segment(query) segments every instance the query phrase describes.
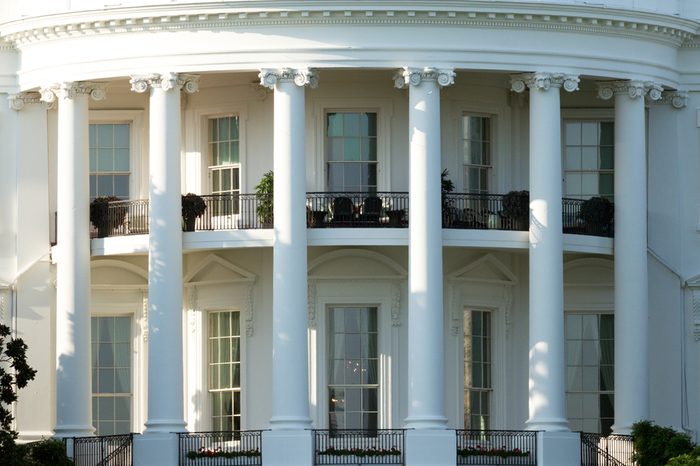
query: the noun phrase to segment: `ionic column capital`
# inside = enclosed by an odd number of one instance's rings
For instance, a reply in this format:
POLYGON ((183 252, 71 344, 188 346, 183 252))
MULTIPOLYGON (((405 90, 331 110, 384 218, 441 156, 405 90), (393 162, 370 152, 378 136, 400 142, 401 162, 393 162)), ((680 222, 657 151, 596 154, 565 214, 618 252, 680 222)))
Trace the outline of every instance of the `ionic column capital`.
POLYGON ((10 109, 18 111, 23 109, 26 105, 35 104, 43 104, 48 109, 49 105, 41 100, 41 94, 38 92, 31 91, 29 92, 24 92, 13 94, 8 95, 8 105, 10 109))
POLYGON ((686 107, 688 98, 688 91, 664 91, 660 99, 654 102, 654 103, 662 105, 670 105, 676 109, 681 109, 686 107))
POLYGON ((511 76, 511 90, 517 93, 525 92, 526 88, 546 91, 552 88, 562 88, 568 92, 572 92, 577 91, 580 80, 578 76, 562 73, 538 72, 534 73, 528 73, 511 76))
POLYGON ((440 69, 432 67, 418 68, 405 67, 396 71, 394 78, 394 84, 396 88, 402 89, 411 86, 417 86, 424 82, 435 82, 442 87, 453 85, 456 74, 453 69, 440 69))
POLYGON ((53 106, 57 99, 74 99, 79 95, 88 95, 94 100, 98 101, 106 99, 106 90, 107 84, 102 82, 65 82, 63 83, 55 83, 40 89, 41 101, 46 102, 49 106, 53 106))
POLYGON ((291 68, 280 68, 278 69, 261 69, 259 73, 260 84, 267 88, 273 89, 277 83, 286 82, 292 82, 298 86, 302 87, 307 86, 315 89, 318 85, 318 74, 315 70, 308 68, 293 69, 291 68))
POLYGON ((663 87, 657 83, 645 81, 633 80, 623 80, 621 81, 610 81, 597 83, 598 91, 598 98, 605 100, 609 100, 616 95, 626 95, 633 99, 647 96, 649 100, 656 101, 662 98, 663 87))
POLYGON ((198 85, 199 75, 171 73, 158 74, 138 75, 131 76, 130 82, 132 91, 139 93, 145 92, 150 88, 157 88, 165 91, 172 90, 183 90, 188 93, 194 93, 199 90, 198 85))

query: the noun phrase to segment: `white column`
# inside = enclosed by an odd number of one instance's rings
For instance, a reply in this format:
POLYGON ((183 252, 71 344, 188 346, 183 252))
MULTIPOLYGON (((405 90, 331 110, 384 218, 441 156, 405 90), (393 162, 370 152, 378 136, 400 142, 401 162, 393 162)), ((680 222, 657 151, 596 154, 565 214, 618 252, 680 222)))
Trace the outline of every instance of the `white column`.
POLYGON ((649 418, 648 327, 647 210, 647 194, 645 108, 644 96, 648 94, 650 99, 657 100, 661 97, 661 86, 637 81, 617 81, 599 84, 599 97, 606 99, 615 98, 615 235, 614 240, 615 270, 615 419, 613 431, 619 434, 630 434, 633 423, 649 418))
POLYGON ((274 90, 274 236, 273 259, 273 387, 271 429, 305 429, 310 427, 308 377, 307 320, 307 248, 305 202, 305 85, 316 86, 316 76, 309 70, 274 69, 260 72, 261 84, 274 90))
POLYGON ((149 218, 149 283, 148 336, 148 416, 145 433, 164 434, 185 430, 183 392, 183 346, 182 322, 183 316, 182 265, 181 168, 181 103, 180 92, 182 88, 190 92, 197 91, 197 80, 194 76, 169 74, 131 78, 132 90, 139 92, 150 90, 149 119, 149 197, 150 201, 149 218))
POLYGON ((64 83, 41 89, 41 99, 52 104, 57 101, 58 105, 57 179, 57 230, 58 254, 56 269, 57 282, 56 303, 56 399, 57 405, 55 435, 59 437, 89 436, 93 434, 91 410, 91 366, 90 265, 88 131, 89 127, 88 103, 89 95, 98 100, 105 97, 104 86, 94 83, 64 83))
POLYGON ((313 439, 309 412, 307 309, 307 249, 305 199, 305 86, 316 87, 317 78, 313 71, 306 69, 285 69, 262 69, 259 75, 262 85, 274 90, 274 184, 273 303, 272 370, 272 416, 270 420, 271 431, 263 432, 263 453, 266 465, 273 466, 292 464, 313 464, 313 439))
POLYGON ((532 430, 555 431, 569 431, 568 422, 566 418, 564 353, 565 349, 563 295, 563 244, 562 221, 560 87, 570 92, 578 88, 579 79, 574 76, 546 73, 536 73, 512 77, 513 91, 523 92, 527 86, 530 90, 529 133, 530 179, 529 277, 529 418, 526 425, 532 430))
POLYGON ((411 220, 409 226, 409 290, 408 313, 408 415, 405 427, 420 429, 445 428, 447 422, 444 410, 444 342, 442 236, 441 192, 440 187, 441 162, 440 87, 450 85, 454 82, 455 71, 430 68, 418 69, 405 68, 395 76, 395 85, 400 88, 409 87, 409 113, 410 157, 409 200, 411 208, 411 220))

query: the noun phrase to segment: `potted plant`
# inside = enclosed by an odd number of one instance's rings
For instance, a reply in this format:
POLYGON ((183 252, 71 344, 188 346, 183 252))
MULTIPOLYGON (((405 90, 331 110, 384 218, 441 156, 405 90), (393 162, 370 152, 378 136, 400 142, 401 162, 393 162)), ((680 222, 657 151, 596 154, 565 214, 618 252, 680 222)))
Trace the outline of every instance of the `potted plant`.
POLYGON ((614 206, 607 198, 601 197, 593 197, 586 200, 581 204, 580 217, 584 222, 587 233, 600 234, 607 234, 610 230, 614 214, 614 206))
POLYGON ((196 219, 203 215, 207 207, 203 198, 196 194, 192 193, 188 193, 181 196, 182 210, 182 215, 184 222, 184 231, 194 231, 196 219))
POLYGON ((449 169, 444 169, 441 173, 441 195, 442 205, 443 227, 448 227, 451 225, 454 218, 454 208, 453 206, 454 202, 448 195, 454 191, 454 183, 448 178, 449 174, 449 169))
POLYGON ((90 221, 97 230, 99 238, 107 237, 113 229, 121 226, 124 222, 127 212, 127 206, 122 204, 112 207, 110 213, 110 203, 120 201, 120 199, 114 196, 101 196, 94 199, 90 204, 90 221))
POLYGON ((529 221, 529 191, 524 190, 522 191, 511 191, 504 195, 502 202, 502 217, 511 221, 512 229, 519 230, 527 230, 529 221))
POLYGON ((273 224, 273 207, 274 177, 272 171, 268 171, 263 176, 257 186, 255 187, 256 191, 257 204, 256 212, 263 228, 272 228, 273 224))

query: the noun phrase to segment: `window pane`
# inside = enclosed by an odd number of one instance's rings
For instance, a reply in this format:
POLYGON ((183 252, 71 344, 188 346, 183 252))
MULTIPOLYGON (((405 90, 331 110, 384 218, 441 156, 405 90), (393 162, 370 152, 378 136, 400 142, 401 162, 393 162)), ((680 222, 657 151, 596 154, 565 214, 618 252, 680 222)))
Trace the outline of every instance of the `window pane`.
POLYGON ((565 122, 565 141, 567 145, 575 145, 577 146, 581 144, 581 123, 577 122, 565 122))
POLYGON ((101 172, 109 172, 113 171, 114 167, 114 152, 112 148, 108 149, 97 149, 97 170, 101 172))
POLYGON ((114 129, 113 125, 109 124, 98 124, 97 127, 97 143, 96 147, 101 148, 114 148, 114 129))
POLYGON ((599 142, 598 139, 598 122, 583 122, 581 125, 581 131, 582 145, 597 146, 599 142))
POLYGON ((121 199, 127 199, 129 195, 129 175, 114 175, 113 180, 113 195, 121 199))
POLYGON ((330 137, 338 136, 342 136, 343 134, 342 130, 343 126, 343 114, 335 113, 329 113, 327 116, 327 135, 330 137))
POLYGON ((129 124, 120 124, 114 126, 114 148, 120 148, 127 149, 127 153, 130 146, 129 135, 129 124))

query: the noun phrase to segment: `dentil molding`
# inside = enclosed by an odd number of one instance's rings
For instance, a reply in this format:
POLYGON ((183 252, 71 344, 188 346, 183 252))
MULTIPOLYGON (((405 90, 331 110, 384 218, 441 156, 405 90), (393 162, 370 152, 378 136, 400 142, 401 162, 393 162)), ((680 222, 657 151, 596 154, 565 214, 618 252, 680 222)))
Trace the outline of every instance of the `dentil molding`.
POLYGON ((313 25, 370 25, 438 25, 554 31, 567 31, 634 36, 678 45, 694 40, 697 27, 696 22, 675 17, 644 12, 584 5, 547 5, 540 3, 531 6, 525 3, 473 1, 466 4, 451 2, 403 2, 399 5, 390 1, 364 2, 358 1, 333 3, 290 1, 269 2, 249 0, 244 2, 237 1, 143 7, 109 8, 99 11, 88 11, 42 16, 14 21, 0 27, 0 37, 18 46, 31 43, 72 37, 137 32, 150 32, 184 30, 216 30, 258 26, 313 25))

